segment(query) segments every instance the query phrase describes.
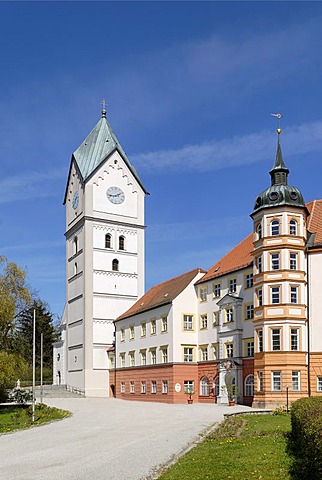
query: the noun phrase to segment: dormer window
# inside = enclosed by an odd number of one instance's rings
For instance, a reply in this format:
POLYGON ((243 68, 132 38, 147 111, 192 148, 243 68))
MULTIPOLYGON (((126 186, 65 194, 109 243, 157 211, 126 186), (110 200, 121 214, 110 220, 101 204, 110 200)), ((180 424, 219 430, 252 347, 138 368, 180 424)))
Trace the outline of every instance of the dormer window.
POLYGON ((272 236, 276 236, 280 234, 280 224, 278 220, 273 220, 271 223, 271 234, 272 236))
POLYGON ((105 248, 111 248, 112 246, 112 239, 111 234, 106 234, 105 237, 105 248))

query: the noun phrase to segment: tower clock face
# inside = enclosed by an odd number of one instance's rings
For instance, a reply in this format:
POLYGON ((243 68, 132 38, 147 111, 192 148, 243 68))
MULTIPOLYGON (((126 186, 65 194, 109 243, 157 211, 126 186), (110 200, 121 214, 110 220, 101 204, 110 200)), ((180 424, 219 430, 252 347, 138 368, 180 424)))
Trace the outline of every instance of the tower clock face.
POLYGON ((109 201, 114 204, 119 204, 123 203, 125 199, 125 195, 123 191, 123 190, 116 186, 112 186, 107 189, 106 194, 109 201))
POLYGON ((79 195, 78 191, 75 191, 73 197, 72 201, 72 205, 73 209, 76 209, 78 207, 79 201, 79 195))

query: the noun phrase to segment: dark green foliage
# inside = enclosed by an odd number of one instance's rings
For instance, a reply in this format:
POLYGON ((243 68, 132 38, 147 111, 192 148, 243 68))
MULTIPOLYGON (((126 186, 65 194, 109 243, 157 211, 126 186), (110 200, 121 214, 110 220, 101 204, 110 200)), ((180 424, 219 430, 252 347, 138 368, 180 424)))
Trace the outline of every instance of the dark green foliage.
POLYGON ((292 428, 288 442, 288 448, 289 452, 293 458, 291 469, 291 475, 294 480, 322 480, 322 397, 311 397, 309 398, 303 398, 298 400, 292 404, 291 413, 291 424, 292 428))
POLYGON ((19 315, 16 322, 16 329, 14 341, 14 349, 23 356, 29 366, 32 367, 33 343, 33 322, 34 308, 36 313, 36 367, 37 379, 40 375, 41 351, 41 332, 43 335, 43 367, 44 381, 51 381, 52 377, 52 372, 53 352, 52 345, 58 338, 58 334, 53 324, 53 318, 46 305, 42 301, 37 300, 26 310, 19 315))

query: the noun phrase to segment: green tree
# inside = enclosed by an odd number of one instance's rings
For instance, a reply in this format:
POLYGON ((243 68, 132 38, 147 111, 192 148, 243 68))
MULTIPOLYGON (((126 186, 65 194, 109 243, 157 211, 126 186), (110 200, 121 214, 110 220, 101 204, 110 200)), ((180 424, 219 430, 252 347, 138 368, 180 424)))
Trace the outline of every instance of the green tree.
POLYGON ((58 333, 54 325, 53 316, 45 303, 38 299, 33 302, 30 307, 21 312, 16 319, 15 346, 15 350, 20 353, 29 365, 32 366, 33 352, 33 318, 35 309, 36 324, 35 328, 36 348, 36 367, 39 371, 41 360, 41 332, 43 335, 43 356, 44 380, 52 380, 52 374, 53 350, 52 344, 58 339, 58 333))
POLYGON ((7 387, 5 388, 13 387, 18 379, 24 379, 28 374, 28 367, 22 356, 18 354, 10 353, 4 351, 0 351, 0 386, 7 387))
POLYGON ((18 267, 16 263, 8 261, 6 257, 0 256, 0 349, 7 351, 10 351, 11 347, 11 341, 15 327, 15 321, 17 314, 27 307, 31 300, 31 294, 26 282, 26 271, 18 267))

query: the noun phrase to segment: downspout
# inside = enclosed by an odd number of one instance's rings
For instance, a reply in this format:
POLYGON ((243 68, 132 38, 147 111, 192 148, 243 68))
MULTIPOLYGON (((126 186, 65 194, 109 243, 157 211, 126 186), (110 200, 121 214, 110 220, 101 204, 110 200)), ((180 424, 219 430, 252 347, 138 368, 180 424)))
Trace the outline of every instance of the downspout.
POLYGON ((308 380, 308 395, 310 398, 311 394, 311 380, 310 375, 311 371, 310 358, 310 289, 309 284, 310 286, 309 267, 309 259, 308 246, 306 247, 307 267, 307 344, 308 364, 307 368, 308 380))
POLYGON ((116 374, 117 376, 116 369, 117 356, 116 353, 116 328, 115 321, 113 321, 114 329, 114 364, 114 398, 116 398, 116 374))

